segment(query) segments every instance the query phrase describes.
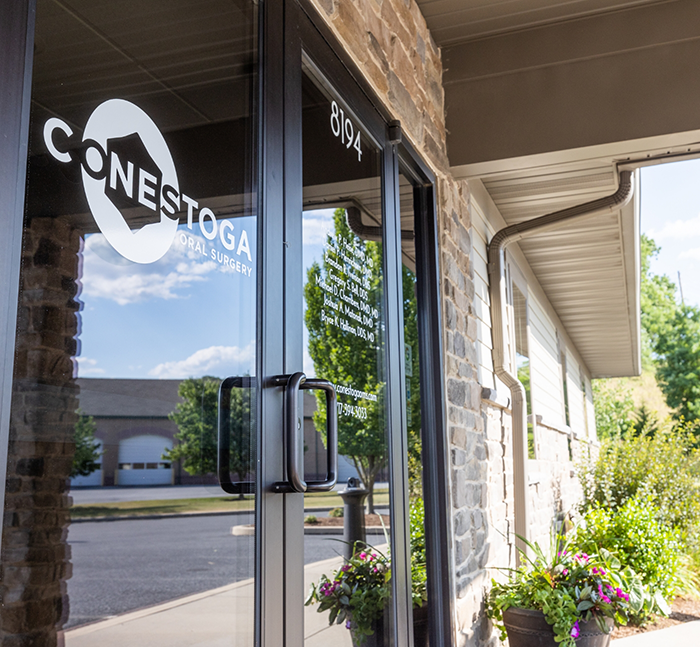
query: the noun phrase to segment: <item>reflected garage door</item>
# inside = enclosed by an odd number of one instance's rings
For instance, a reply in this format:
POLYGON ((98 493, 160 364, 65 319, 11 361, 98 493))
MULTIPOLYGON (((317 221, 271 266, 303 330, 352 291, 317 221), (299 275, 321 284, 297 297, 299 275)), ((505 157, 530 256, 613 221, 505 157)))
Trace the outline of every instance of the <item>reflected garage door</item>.
POLYGON ((171 439, 156 435, 139 435, 120 441, 119 448, 118 485, 168 485, 173 483, 173 471, 170 463, 163 459, 163 452, 172 449, 173 443, 171 439))

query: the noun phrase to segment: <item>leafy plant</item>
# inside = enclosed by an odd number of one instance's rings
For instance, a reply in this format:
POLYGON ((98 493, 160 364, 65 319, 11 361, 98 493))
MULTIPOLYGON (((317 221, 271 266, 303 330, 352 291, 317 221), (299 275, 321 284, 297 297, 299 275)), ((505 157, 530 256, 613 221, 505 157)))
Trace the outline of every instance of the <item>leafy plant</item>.
POLYGON ((645 435, 635 437, 631 435, 604 442, 596 459, 578 464, 579 476, 583 489, 583 510, 597 505, 615 510, 622 507, 630 499, 639 498, 649 502, 656 508, 659 522, 692 535, 700 522, 700 504, 698 476, 698 468, 700 464, 700 452, 694 448, 695 436, 687 423, 682 423, 665 432, 658 432, 652 437, 645 435))
POLYGON ((412 594, 413 607, 420 607, 427 601, 427 578, 424 509, 424 503, 422 499, 416 499, 411 502, 409 510, 411 562, 412 594))
POLYGON ((318 602, 318 613, 329 611, 329 625, 345 623, 346 628, 350 630, 359 643, 374 632, 372 625, 383 616, 385 603, 391 595, 390 580, 391 576, 390 559, 378 551, 370 551, 368 547, 362 550, 356 550, 351 558, 330 578, 324 574, 318 584, 312 583, 310 592, 305 602, 306 606, 318 602))
POLYGON ((304 522, 306 524, 317 524, 318 520, 317 516, 313 515, 309 515, 305 517, 304 522))
POLYGON ((682 306, 675 313, 669 324, 666 334, 660 336, 654 348, 658 357, 656 372, 657 378, 669 406, 676 410, 674 418, 700 422, 700 309, 693 306, 682 306))
MULTIPOLYGON (((389 554, 385 555, 367 545, 362 546, 357 541, 352 557, 330 577, 322 575, 318 584, 313 584, 304 605, 318 604, 318 612, 329 612, 329 625, 343 623, 352 633, 354 638, 360 643, 374 631, 372 625, 384 615, 385 602, 391 597, 391 560, 389 554)), ((427 580, 425 546, 424 508, 423 501, 419 499, 412 502, 409 510, 410 528, 412 593, 413 607, 421 607, 427 600, 427 580)))
POLYGON ((645 592, 640 579, 630 567, 623 567, 616 557, 604 549, 598 553, 588 554, 575 548, 571 542, 558 537, 557 542, 563 544, 549 561, 539 545, 526 542, 533 552, 534 558, 525 557, 523 566, 513 572, 509 582, 501 583, 494 581, 486 602, 487 616, 492 619, 503 640, 507 637, 503 620, 503 612, 512 607, 542 611, 546 620, 552 627, 555 641, 566 647, 574 647, 580 632, 579 623, 595 619, 602 630, 608 632, 605 618, 612 618, 617 625, 625 625, 630 617, 640 612, 644 604, 645 592))
POLYGON ((680 564, 679 553, 680 547, 678 533, 660 523, 658 512, 650 502, 634 498, 629 500, 617 510, 595 506, 585 513, 582 524, 575 529, 574 540, 578 548, 587 552, 611 551, 623 566, 632 568, 638 575, 651 594, 647 605, 638 621, 644 621, 644 615, 660 612, 667 615, 671 610, 666 601, 674 596, 678 584, 678 573, 680 564))
POLYGON ((623 437, 634 425, 633 421, 634 403, 630 391, 621 384, 605 380, 596 380, 592 382, 593 390, 596 426, 598 437, 602 439, 623 437))
POLYGON ((338 507, 331 509, 328 514, 329 517, 340 518, 344 517, 344 508, 342 507, 338 507))

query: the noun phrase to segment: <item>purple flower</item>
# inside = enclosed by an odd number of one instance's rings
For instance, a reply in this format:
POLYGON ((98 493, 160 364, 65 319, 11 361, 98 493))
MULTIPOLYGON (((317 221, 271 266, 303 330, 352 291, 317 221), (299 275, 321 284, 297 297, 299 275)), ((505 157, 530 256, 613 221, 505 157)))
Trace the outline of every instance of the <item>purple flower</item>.
POLYGON ((570 632, 571 638, 572 636, 575 640, 576 639, 578 638, 580 634, 579 621, 576 621, 572 627, 570 632))
POLYGON ((351 629, 351 622, 350 620, 346 620, 345 626, 347 630, 351 629))
POLYGON ((615 590, 617 597, 626 601, 629 601, 629 595, 625 593, 618 587, 615 590))

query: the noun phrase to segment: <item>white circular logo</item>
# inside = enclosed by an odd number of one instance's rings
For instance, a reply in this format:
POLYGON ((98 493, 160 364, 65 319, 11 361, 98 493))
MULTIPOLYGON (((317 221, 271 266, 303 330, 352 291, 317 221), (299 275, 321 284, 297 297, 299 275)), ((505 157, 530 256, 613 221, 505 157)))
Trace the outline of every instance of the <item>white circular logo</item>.
POLYGON ((88 120, 83 134, 84 154, 82 177, 86 198, 96 223, 109 242, 122 256, 136 263, 151 263, 161 258, 170 248, 178 227, 178 219, 169 218, 165 211, 175 212, 164 198, 164 191, 171 187, 179 205, 179 186, 174 163, 164 138, 150 117, 136 105, 122 99, 111 99, 98 106, 88 120), (132 232, 118 207, 107 194, 108 188, 115 190, 119 188, 147 208, 159 213, 159 220, 132 232), (136 134, 162 177, 137 166, 133 161, 121 159, 117 152, 110 150, 109 141, 126 138, 136 134))

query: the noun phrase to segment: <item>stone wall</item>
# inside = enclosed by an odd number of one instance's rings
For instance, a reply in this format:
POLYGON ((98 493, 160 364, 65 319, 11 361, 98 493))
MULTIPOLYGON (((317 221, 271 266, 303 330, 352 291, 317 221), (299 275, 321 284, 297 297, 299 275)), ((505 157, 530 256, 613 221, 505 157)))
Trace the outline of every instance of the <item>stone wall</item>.
MULTIPOLYGON (((468 491, 479 486, 484 494, 481 500, 455 498, 455 506, 463 504, 455 517, 466 521, 455 528, 456 540, 471 543, 473 552, 459 580, 468 584, 458 590, 460 645, 497 647, 500 643, 484 613, 484 597, 492 579, 502 580, 507 576, 500 568, 516 566, 516 551, 514 539, 514 494, 512 448, 512 427, 509 399, 488 389, 483 389, 488 398, 481 401, 482 432, 473 432, 470 444, 474 447, 472 463, 479 461, 479 471, 473 466, 463 478, 468 491)), ((539 420, 536 429, 537 460, 528 460, 529 502, 529 538, 548 550, 554 532, 560 530, 569 512, 573 512, 582 494, 573 463, 587 455, 590 446, 587 442, 570 436, 566 430, 544 425, 539 420)))
POLYGON ((0 643, 5 647, 53 647, 62 641, 58 631, 68 614, 65 580, 70 577, 70 550, 66 541, 70 501, 66 492, 74 451, 72 440, 78 402, 71 357, 76 355, 76 337, 78 328, 77 277, 81 238, 63 219, 35 218, 24 232, 22 283, 20 293, 2 545, 0 632, 0 643))

